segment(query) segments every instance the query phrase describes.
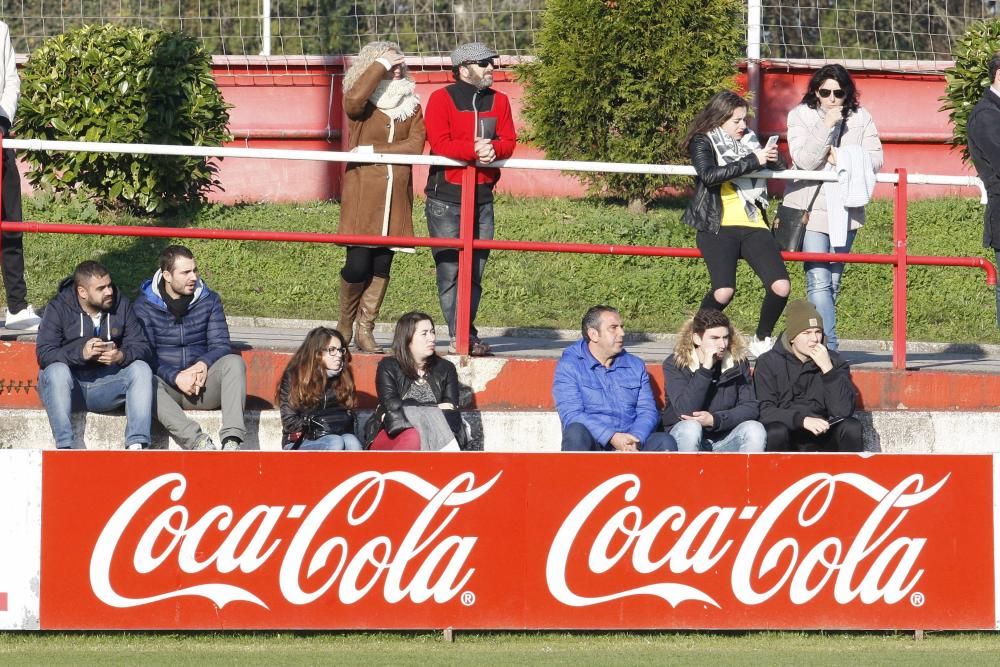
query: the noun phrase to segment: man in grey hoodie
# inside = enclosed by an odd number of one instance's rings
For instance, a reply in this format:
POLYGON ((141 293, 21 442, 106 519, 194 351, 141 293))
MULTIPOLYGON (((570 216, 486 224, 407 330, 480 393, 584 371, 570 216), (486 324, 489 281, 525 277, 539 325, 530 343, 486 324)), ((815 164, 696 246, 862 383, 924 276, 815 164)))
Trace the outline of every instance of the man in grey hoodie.
POLYGON ((154 385, 154 380, 149 363, 151 350, 129 300, 120 294, 105 267, 96 261, 85 261, 77 266, 73 275, 60 282, 58 294, 46 307, 37 335, 36 354, 40 369, 39 388, 57 447, 62 449, 75 448, 71 417, 74 408, 103 413, 125 404, 126 412, 125 449, 145 449, 149 447, 154 385))

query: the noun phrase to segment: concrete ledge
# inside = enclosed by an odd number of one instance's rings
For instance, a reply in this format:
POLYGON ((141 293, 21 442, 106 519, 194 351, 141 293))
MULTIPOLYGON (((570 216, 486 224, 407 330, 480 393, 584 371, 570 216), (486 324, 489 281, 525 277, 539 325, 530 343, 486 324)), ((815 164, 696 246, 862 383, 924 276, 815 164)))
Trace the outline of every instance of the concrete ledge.
MULTIPOLYGON (((971 454, 1000 452, 1000 412, 908 411, 877 411, 858 413, 865 425, 865 449, 870 452, 918 454, 922 453, 971 454)), ((560 450, 561 430, 557 414, 553 411, 482 411, 470 410, 463 413, 472 428, 474 440, 487 452, 551 452, 560 450)), ((55 446, 44 410, 19 409, 15 410, 0 410, 0 448, 31 449, 50 449, 55 446)), ((102 450, 123 448, 124 414, 88 414, 74 415, 74 428, 79 443, 86 443, 86 448, 102 450)), ((281 420, 275 409, 247 412, 248 437, 244 448, 251 450, 280 451, 281 420)), ((188 412, 218 442, 220 412, 188 412)), ((153 432, 154 448, 179 449, 156 424, 153 432)), ((361 427, 371 411, 360 411, 358 423, 361 427)))

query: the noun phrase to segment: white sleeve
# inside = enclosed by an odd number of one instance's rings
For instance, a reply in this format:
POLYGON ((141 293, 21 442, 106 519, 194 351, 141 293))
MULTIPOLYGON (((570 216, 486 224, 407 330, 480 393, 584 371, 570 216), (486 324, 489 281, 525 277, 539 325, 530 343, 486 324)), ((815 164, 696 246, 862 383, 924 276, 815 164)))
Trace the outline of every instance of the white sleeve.
POLYGON ((0 21, 0 57, 2 61, 0 65, 0 114, 5 115, 13 124, 20 93, 20 79, 17 71, 16 58, 10 37, 9 30, 6 24, 0 21))

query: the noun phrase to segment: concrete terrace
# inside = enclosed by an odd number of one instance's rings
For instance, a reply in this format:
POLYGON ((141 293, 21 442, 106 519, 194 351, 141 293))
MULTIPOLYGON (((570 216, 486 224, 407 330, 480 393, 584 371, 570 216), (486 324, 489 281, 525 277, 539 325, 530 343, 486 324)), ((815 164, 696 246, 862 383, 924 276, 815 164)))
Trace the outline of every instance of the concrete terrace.
MULTIPOLYGON (((1000 451, 1000 346, 910 342, 906 371, 892 371, 891 344, 884 341, 842 341, 842 352, 852 365, 866 428, 866 450, 875 452, 918 453, 976 453, 1000 451)), ((550 397, 552 370, 562 350, 580 335, 576 331, 482 328, 479 335, 492 346, 496 356, 488 358, 453 357, 466 390, 461 398, 474 433, 486 451, 542 452, 559 450, 560 428, 550 397)), ((288 357, 311 328, 332 322, 229 317, 232 342, 248 364, 248 449, 277 450, 281 423, 271 404, 278 379, 288 357)), ((0 329, 0 406, 4 427, 0 429, 0 447, 51 448, 53 444, 45 414, 35 389, 37 374, 32 336, 0 329)), ((674 345, 673 334, 631 334, 626 349, 646 360, 660 404, 664 393, 661 364, 674 345)), ((124 425, 123 415, 79 415, 80 440, 90 449, 119 449, 124 425)), ((359 394, 360 426, 375 403, 374 372, 380 356, 356 354, 353 362, 359 394)), ((218 413, 192 413, 209 433, 218 433, 218 413)), ((391 340, 392 325, 379 324, 375 336, 387 348, 391 340)), ((154 445, 176 447, 161 430, 154 429, 154 445)), ((439 327, 440 352, 444 355, 447 335, 439 327)))

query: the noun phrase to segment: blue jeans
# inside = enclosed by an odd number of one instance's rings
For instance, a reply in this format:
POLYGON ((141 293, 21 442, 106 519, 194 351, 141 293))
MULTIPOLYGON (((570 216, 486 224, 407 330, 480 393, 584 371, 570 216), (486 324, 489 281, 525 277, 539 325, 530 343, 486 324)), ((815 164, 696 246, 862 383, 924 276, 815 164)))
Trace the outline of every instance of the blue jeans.
POLYGON ((363 447, 361 443, 355 435, 351 434, 345 434, 341 435, 333 434, 329 434, 313 440, 303 439, 298 448, 299 451, 309 450, 316 451, 362 451, 363 447))
MULTIPOLYGON (((432 254, 435 260, 437 285, 441 309, 447 324, 450 338, 454 339, 456 335, 456 315, 458 264, 458 250, 451 248, 432 248, 432 254)), ((430 236, 436 238, 458 238, 460 229, 460 205, 427 197, 425 210, 430 236)), ((471 302, 469 321, 471 338, 475 339, 479 333, 474 325, 482 293, 482 278, 489 254, 489 250, 475 250, 473 254, 471 302)), ((492 202, 476 205, 476 223, 473 236, 478 239, 489 240, 494 239, 494 211, 492 202)))
POLYGON ((679 422, 672 427, 669 433, 676 440, 678 452, 690 452, 709 451, 719 453, 730 453, 734 452, 747 453, 761 452, 765 451, 767 431, 760 422, 752 420, 740 423, 721 438, 716 440, 707 437, 701 425, 692 419, 679 422))
MULTIPOLYGON (((563 432, 561 447, 562 451, 614 451, 614 447, 610 444, 598 443, 591 433, 582 423, 571 423, 563 432)), ((640 444, 639 451, 648 452, 677 451, 677 446, 673 437, 663 432, 653 432, 646 441, 640 444)))
POLYGON ((71 417, 73 410, 83 410, 95 412, 107 412, 125 404, 126 416, 125 445, 149 444, 154 392, 154 377, 150 368, 144 361, 137 360, 124 367, 113 366, 72 370, 66 364, 59 362, 51 364, 40 372, 39 389, 57 446, 60 450, 75 447, 71 417))
MULTIPOLYGON (((835 307, 841 284, 841 278, 845 267, 844 263, 816 262, 804 262, 804 268, 807 286, 807 298, 816 308, 823 320, 826 347, 831 350, 837 350, 839 345, 836 330, 836 316, 835 307)), ((806 230, 803 242, 803 252, 812 252, 844 254, 849 253, 858 230, 848 231, 846 246, 831 248, 829 234, 806 230)))

